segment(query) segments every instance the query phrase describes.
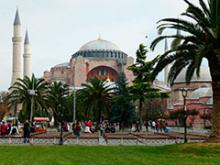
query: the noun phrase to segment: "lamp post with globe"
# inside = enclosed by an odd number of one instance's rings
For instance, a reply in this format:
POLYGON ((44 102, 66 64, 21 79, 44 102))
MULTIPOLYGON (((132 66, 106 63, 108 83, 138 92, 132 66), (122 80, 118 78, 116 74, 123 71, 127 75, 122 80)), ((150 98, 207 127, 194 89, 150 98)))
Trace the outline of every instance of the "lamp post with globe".
POLYGON ((186 99, 188 92, 188 88, 181 88, 182 95, 183 99, 184 113, 184 143, 187 143, 187 122, 186 124, 187 116, 187 110, 186 103, 186 99))
POLYGON ((74 84, 73 93, 73 123, 75 123, 76 119, 76 87, 74 84))
POLYGON ((37 92, 34 88, 34 80, 32 84, 32 89, 30 89, 27 91, 28 93, 31 97, 31 107, 30 118, 30 122, 32 122, 33 113, 34 99, 34 95, 35 97, 37 92))

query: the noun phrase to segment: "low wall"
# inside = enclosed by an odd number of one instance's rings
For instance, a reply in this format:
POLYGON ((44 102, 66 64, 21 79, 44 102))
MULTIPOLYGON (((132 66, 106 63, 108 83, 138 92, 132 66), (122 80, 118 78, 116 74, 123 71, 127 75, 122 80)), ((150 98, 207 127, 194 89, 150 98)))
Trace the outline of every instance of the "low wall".
MULTIPOLYGON (((102 139, 74 138, 64 138, 64 144, 67 145, 140 145, 157 146, 173 144, 182 143, 185 141, 182 139, 169 139, 171 138, 163 139, 155 139, 135 138, 130 139, 126 138, 116 138, 108 139, 106 140, 102 139), (99 142, 102 141, 101 143, 99 142), (104 140, 104 144, 103 142, 104 140)), ((59 144, 60 139, 58 138, 30 138, 30 143, 32 144, 36 144, 36 145, 40 144, 44 145, 45 144, 51 144, 49 145, 59 144)), ((4 137, 6 138, 0 138, 0 144, 25 144, 23 143, 24 139, 22 138, 15 138, 7 137, 9 138, 4 137)), ((201 142, 205 141, 205 139, 188 139, 188 142, 201 142)))

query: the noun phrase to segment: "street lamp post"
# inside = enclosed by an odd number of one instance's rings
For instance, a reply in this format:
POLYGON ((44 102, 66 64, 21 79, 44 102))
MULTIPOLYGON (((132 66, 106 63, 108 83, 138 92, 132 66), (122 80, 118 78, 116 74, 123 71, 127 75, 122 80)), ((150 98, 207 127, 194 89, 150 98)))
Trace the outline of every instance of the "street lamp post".
POLYGON ((186 99, 188 91, 188 89, 186 88, 181 88, 181 90, 183 98, 184 112, 184 143, 187 143, 187 123, 186 122, 187 118, 187 114, 186 99))
POLYGON ((30 90, 28 90, 28 92, 31 97, 31 107, 30 118, 30 122, 32 122, 33 110, 34 101, 34 97, 36 94, 36 90, 32 89, 30 90))
POLYGON ((62 145, 63 145, 63 115, 61 112, 60 117, 60 139, 59 144, 62 145))
POLYGON ((74 84, 73 98, 74 96, 73 101, 73 123, 75 123, 76 117, 76 89, 74 84))

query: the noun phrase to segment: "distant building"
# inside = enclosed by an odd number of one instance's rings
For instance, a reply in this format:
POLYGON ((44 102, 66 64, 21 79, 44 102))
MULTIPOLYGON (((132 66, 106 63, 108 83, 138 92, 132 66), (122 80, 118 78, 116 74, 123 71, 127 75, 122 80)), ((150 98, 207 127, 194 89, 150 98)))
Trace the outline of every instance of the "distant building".
POLYGON ((169 113, 175 111, 184 109, 183 104, 183 98, 181 89, 186 88, 188 92, 187 91, 186 103, 187 111, 194 110, 198 112, 198 115, 194 116, 189 116, 187 119, 187 124, 192 126, 194 128, 202 128, 210 126, 210 121, 207 117, 211 116, 213 105, 213 101, 212 94, 213 96, 212 87, 212 82, 209 70, 209 68, 207 67, 202 66, 200 72, 200 76, 198 79, 195 73, 189 85, 186 85, 185 81, 185 77, 186 69, 183 69, 182 71, 177 77, 174 83, 171 87, 171 92, 170 99, 168 99, 168 111, 169 113))

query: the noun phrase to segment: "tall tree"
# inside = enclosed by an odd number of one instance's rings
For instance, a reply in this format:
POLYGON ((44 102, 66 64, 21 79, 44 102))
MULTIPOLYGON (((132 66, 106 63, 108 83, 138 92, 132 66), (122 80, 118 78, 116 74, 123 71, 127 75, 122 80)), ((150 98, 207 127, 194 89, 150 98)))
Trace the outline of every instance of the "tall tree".
POLYGON ((122 71, 122 73, 120 73, 117 81, 116 82, 116 93, 114 97, 113 95, 113 102, 111 114, 111 121, 120 123, 120 129, 124 129, 124 127, 127 127, 131 125, 135 120, 136 115, 135 114, 134 110, 134 106, 132 103, 132 98, 129 93, 129 91, 127 85, 127 80, 125 75, 122 71))
POLYGON ((139 48, 136 53, 136 63, 129 67, 129 71, 130 69, 136 77, 133 82, 133 84, 130 88, 130 91, 132 95, 134 100, 138 101, 139 115, 140 129, 142 129, 142 125, 143 123, 142 118, 143 104, 147 99, 158 98, 166 97, 168 95, 164 93, 160 93, 158 89, 154 88, 153 88, 151 80, 153 78, 151 78, 154 67, 157 61, 157 58, 151 61, 146 61, 147 56, 146 55, 148 51, 147 51, 146 47, 142 44, 141 45, 140 43, 139 48))
POLYGON ((190 83, 190 81, 194 73, 196 72, 199 78, 200 68, 203 59, 207 59, 212 79, 213 97, 212 129, 210 140, 215 140, 220 141, 220 68, 220 4, 220 0, 199 0, 199 5, 195 5, 188 0, 184 0, 188 7, 184 13, 182 13, 183 18, 178 19, 172 18, 166 18, 159 21, 158 31, 161 35, 152 42, 151 47, 154 51, 155 46, 162 40, 167 38, 171 38, 175 40, 174 44, 172 48, 159 57, 158 63, 154 71, 154 77, 167 65, 171 63, 172 65, 169 74, 169 80, 172 84, 183 68, 187 68, 186 73, 186 83, 190 83), (182 32, 182 34, 174 35, 162 35, 165 29, 174 29, 182 32))
POLYGON ((9 89, 11 92, 8 97, 8 100, 9 106, 15 106, 18 104, 22 104, 22 109, 25 113, 26 114, 26 118, 24 119, 28 120, 30 119, 31 111, 31 101, 33 104, 33 114, 34 112, 35 111, 45 109, 45 104, 47 92, 47 83, 43 80, 45 79, 37 78, 35 77, 33 73, 31 78, 25 76, 24 79, 17 79, 17 80, 9 89), (32 89, 34 92, 35 93, 31 93, 32 89))
POLYGON ((65 102, 67 102, 66 99, 67 93, 68 95, 69 86, 67 84, 60 82, 56 82, 55 80, 50 86, 47 99, 48 99, 47 106, 48 104, 48 108, 51 108, 53 114, 54 120, 54 124, 57 126, 62 114, 65 118, 66 108, 67 110, 65 102))
POLYGON ((79 94, 78 98, 80 98, 81 99, 85 109, 85 111, 86 117, 90 111, 91 112, 92 112, 97 123, 97 127, 102 119, 103 115, 107 113, 108 117, 109 117, 110 110, 111 108, 112 96, 114 92, 114 87, 111 87, 113 86, 107 84, 106 81, 105 81, 101 79, 93 78, 87 81, 89 82, 86 84, 82 84, 82 86, 86 88, 79 90, 79 94))

